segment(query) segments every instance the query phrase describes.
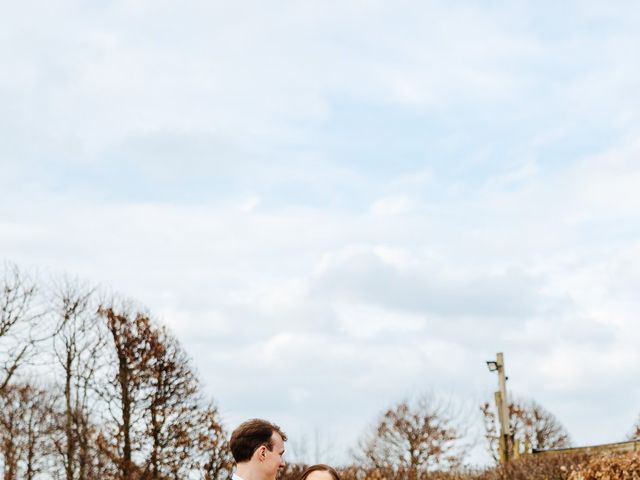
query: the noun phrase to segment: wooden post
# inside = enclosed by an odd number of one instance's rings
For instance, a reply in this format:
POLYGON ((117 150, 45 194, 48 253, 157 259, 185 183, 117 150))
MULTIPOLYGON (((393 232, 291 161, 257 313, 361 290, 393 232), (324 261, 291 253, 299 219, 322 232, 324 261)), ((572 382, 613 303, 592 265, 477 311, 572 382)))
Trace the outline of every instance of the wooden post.
POLYGON ((498 418, 500 423, 500 434, 498 446, 499 452, 499 457, 501 462, 503 463, 508 461, 508 451, 507 446, 505 442, 505 437, 503 433, 503 411, 504 405, 502 400, 502 396, 500 391, 496 391, 494 395, 495 402, 498 414, 498 418))
POLYGON ((498 413, 498 417, 500 422, 500 458, 502 462, 508 462, 513 453, 510 423, 510 419, 506 383, 506 376, 504 364, 504 356, 502 352, 497 353, 495 365, 492 367, 493 362, 488 362, 490 370, 498 372, 499 391, 495 393, 495 400, 498 413))
POLYGON ((496 359, 498 367, 499 387, 501 394, 501 399, 503 404, 501 421, 502 427, 502 435, 504 438, 506 449, 506 461, 509 461, 511 442, 510 416, 509 414, 508 399, 506 385, 506 376, 503 352, 497 353, 496 359))

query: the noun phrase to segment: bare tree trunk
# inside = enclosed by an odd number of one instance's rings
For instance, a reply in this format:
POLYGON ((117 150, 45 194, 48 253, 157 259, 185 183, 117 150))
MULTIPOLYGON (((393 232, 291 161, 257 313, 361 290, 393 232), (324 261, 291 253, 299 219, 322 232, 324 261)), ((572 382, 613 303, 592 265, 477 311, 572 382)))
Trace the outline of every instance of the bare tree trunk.
POLYGON ((159 468, 158 464, 159 444, 159 429, 156 409, 154 404, 151 409, 151 416, 152 440, 153 444, 152 449, 150 462, 151 466, 151 479, 156 480, 158 477, 159 468))
POLYGON ((17 476, 17 449, 13 437, 9 437, 4 443, 3 447, 4 461, 4 471, 3 480, 16 480, 17 476))
POLYGON ((27 452, 26 465, 25 480, 33 480, 36 473, 35 464, 35 452, 36 440, 32 422, 30 421, 28 431, 28 437, 27 452))
POLYGON ((56 333, 53 339, 53 346, 58 365, 63 375, 63 395, 64 407, 59 430, 63 438, 59 440, 59 454, 62 458, 65 480, 84 480, 86 475, 88 442, 89 438, 85 435, 90 421, 89 416, 91 408, 89 404, 91 383, 101 357, 100 350, 104 343, 104 336, 95 312, 91 306, 94 290, 80 285, 68 279, 64 279, 54 290, 52 310, 58 319, 56 333))
POLYGON ((73 356, 70 345, 67 350, 65 369, 66 374, 64 394, 65 398, 65 434, 66 438, 65 467, 66 480, 74 480, 74 463, 75 441, 75 437, 73 429, 73 416, 71 392, 71 377, 73 358, 73 356))
POLYGON ((131 399, 129 390, 130 386, 129 381, 129 370, 126 355, 120 352, 118 353, 119 368, 119 373, 118 377, 121 393, 122 402, 121 406, 122 412, 123 454, 121 469, 123 480, 129 479, 130 471, 130 467, 132 460, 131 435, 131 399))

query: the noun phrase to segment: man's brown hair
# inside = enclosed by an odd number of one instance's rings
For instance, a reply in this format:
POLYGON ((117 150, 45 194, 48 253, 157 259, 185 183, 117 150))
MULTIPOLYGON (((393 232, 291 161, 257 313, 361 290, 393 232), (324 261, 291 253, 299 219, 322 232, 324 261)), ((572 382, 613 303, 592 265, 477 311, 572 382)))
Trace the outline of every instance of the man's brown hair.
POLYGON ((263 419, 252 419, 242 423, 233 431, 230 441, 230 448, 236 463, 244 462, 250 460, 254 452, 263 444, 271 451, 273 447, 272 436, 274 432, 279 434, 284 442, 287 440, 287 435, 276 425, 263 419))

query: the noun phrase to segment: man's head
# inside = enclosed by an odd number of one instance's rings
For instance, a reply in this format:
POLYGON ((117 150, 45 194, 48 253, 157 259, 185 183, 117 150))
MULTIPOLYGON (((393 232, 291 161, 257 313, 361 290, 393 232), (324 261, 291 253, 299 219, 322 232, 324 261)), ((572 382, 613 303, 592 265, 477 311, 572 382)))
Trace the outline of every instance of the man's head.
POLYGON ((284 443, 287 439, 286 434, 276 425, 261 419, 253 419, 242 423, 233 431, 230 441, 230 448, 233 456, 238 466, 238 474, 247 480, 274 480, 280 468, 284 467, 284 443))

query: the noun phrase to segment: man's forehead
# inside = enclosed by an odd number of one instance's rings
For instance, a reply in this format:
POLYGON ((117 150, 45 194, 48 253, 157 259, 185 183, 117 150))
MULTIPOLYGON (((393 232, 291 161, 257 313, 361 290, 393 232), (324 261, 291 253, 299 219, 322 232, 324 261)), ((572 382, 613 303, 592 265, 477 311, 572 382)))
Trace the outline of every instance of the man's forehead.
POLYGON ((271 438, 274 444, 275 445, 284 446, 284 441, 282 437, 278 432, 274 431, 271 438))

